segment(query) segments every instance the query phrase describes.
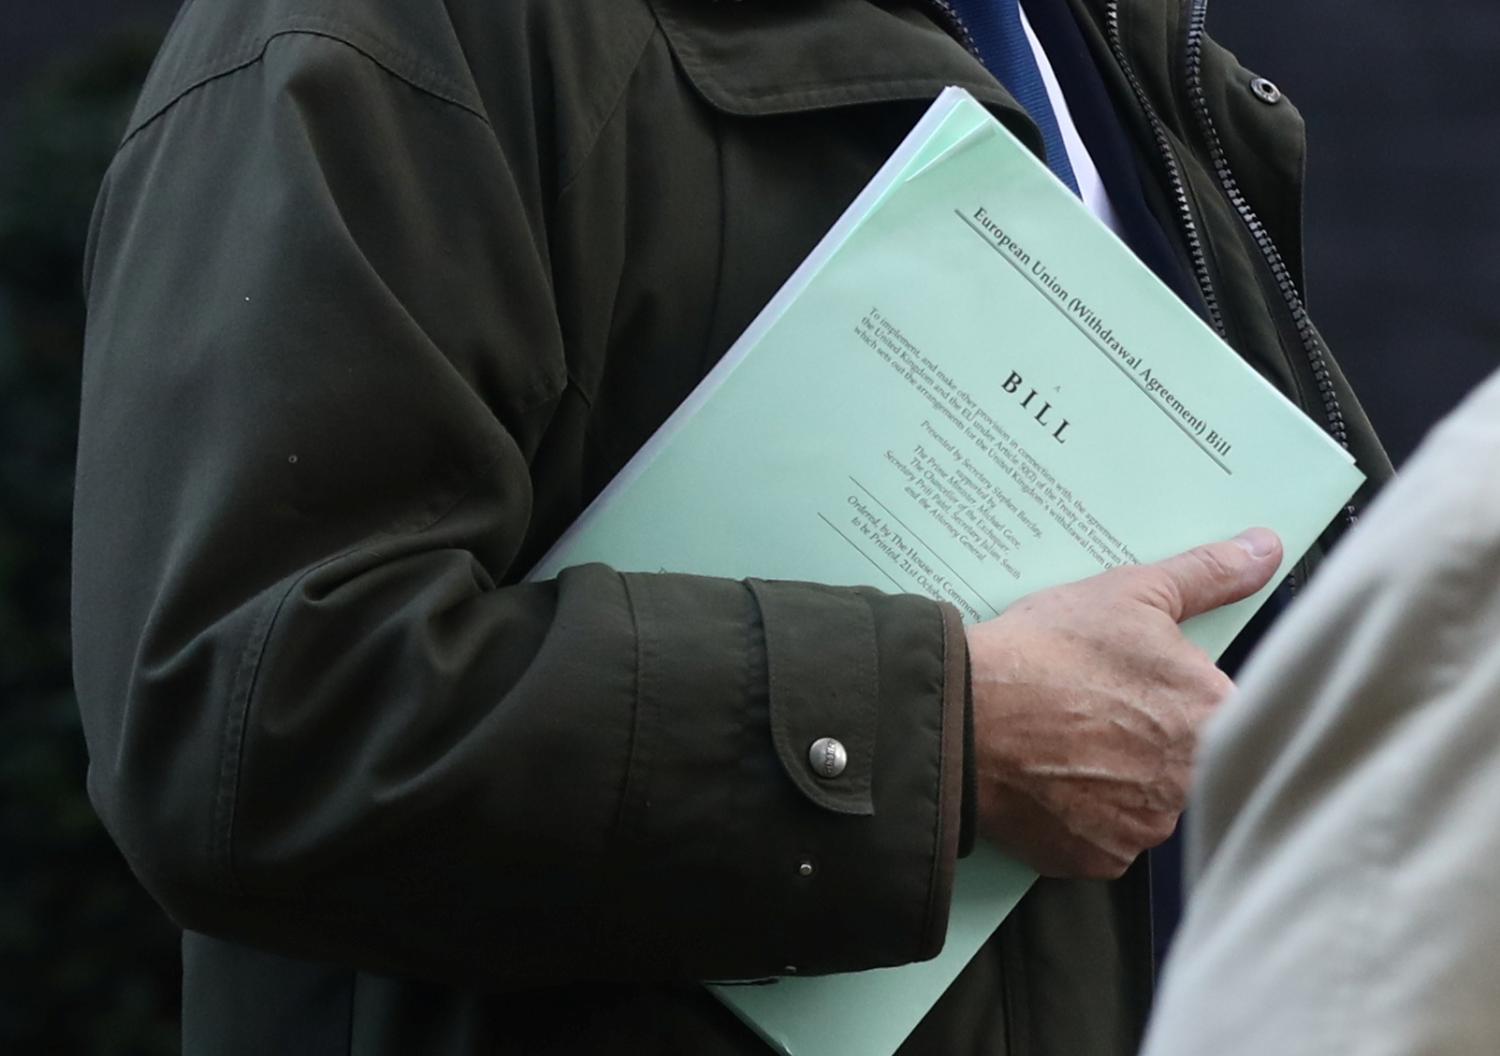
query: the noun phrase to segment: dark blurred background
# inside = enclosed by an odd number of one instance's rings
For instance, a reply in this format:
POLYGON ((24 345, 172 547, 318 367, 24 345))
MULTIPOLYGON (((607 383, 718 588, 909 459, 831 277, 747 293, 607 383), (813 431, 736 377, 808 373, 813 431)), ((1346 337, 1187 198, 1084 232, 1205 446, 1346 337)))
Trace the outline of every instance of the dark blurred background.
POLYGON ((1492 0, 1452 0, 1430 5, 1391 0, 1211 0, 1209 27, 1244 63, 1276 81, 1298 105, 1309 127, 1306 223, 1309 307, 1339 361, 1345 367, 1398 466, 1433 422, 1500 362, 1500 101, 1500 6, 1492 0))
MULTIPOLYGON (((175 932, 135 884, 96 821, 82 791, 85 757, 70 688, 67 634, 67 540, 82 313, 79 292, 80 261, 93 195, 175 0, 53 0, 9 9, 0 36, 0 1053, 163 1054, 176 1052, 178 967, 175 932)), ((1500 348, 1500 264, 1492 247, 1500 233, 1500 11, 1491 0, 1450 0, 1442 6, 1383 0, 1215 0, 1209 25, 1248 64, 1279 83, 1302 108, 1311 130, 1307 231, 1311 307, 1399 463, 1430 424, 1489 371, 1500 348)))
POLYGON ((44 0, 6 6, 0 36, 0 1053, 157 1056, 177 1052, 178 965, 175 933, 114 852, 81 790, 86 758, 70 687, 67 632, 68 527, 82 323, 80 296, 81 254, 94 194, 175 0, 44 0))

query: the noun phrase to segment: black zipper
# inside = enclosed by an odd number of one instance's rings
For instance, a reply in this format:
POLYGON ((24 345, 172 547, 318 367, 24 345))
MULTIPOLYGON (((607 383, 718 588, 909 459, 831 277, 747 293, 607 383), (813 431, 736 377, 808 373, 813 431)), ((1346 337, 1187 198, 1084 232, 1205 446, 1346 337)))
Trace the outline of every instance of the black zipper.
MULTIPOLYGON (((1187 81, 1190 104, 1210 149, 1210 160, 1221 188, 1245 224, 1267 264, 1296 327, 1323 403, 1329 434, 1348 450, 1347 426, 1330 373, 1321 340, 1308 315, 1291 274, 1270 235, 1241 192, 1208 110, 1201 71, 1207 0, 1192 0, 1187 41, 1187 81)), ((1166 128, 1135 73, 1124 44, 1120 21, 1120 0, 1106 0, 1106 34, 1111 51, 1149 125, 1166 176, 1178 223, 1188 250, 1194 276, 1210 325, 1222 339, 1229 336, 1186 179, 1166 128)), ((981 59, 968 28, 948 0, 919 0, 931 17, 977 59, 981 59)), ((1292 592, 1297 591, 1299 578, 1305 578, 1303 562, 1287 578, 1292 592)), ((1343 510, 1347 523, 1352 526, 1358 516, 1351 503, 1343 510)))
MULTIPOLYGON (((1341 446, 1348 450, 1347 428, 1317 332, 1312 325, 1289 270, 1269 234, 1240 191, 1210 115, 1202 82, 1202 51, 1206 20, 1206 0, 1192 0, 1187 43, 1187 80, 1190 105, 1210 147, 1210 159, 1219 184, 1254 239, 1273 276, 1296 327, 1324 403, 1328 431, 1341 446)), ((1106 0, 1106 30, 1110 48, 1151 127, 1177 207, 1178 218, 1190 252, 1194 273, 1212 324, 1221 337, 1228 336, 1181 168, 1164 126, 1136 76, 1124 46, 1120 23, 1120 0, 1106 0)), ((1311 573, 1305 558, 1295 564, 1285 580, 1290 593, 1295 595, 1311 573)), ((1352 527, 1358 516, 1351 503, 1342 511, 1346 524, 1352 527)))
MULTIPOLYGON (((1181 167, 1164 125, 1135 73, 1124 46, 1120 23, 1119 0, 1108 0, 1106 7, 1106 33, 1111 51, 1149 124, 1170 185, 1180 227, 1188 247, 1195 277, 1212 326, 1221 338, 1227 339, 1227 329, 1207 261, 1207 257, 1181 167)), ((1309 571, 1304 561, 1298 561, 1285 578, 1289 593, 1295 595, 1309 571)))
POLYGON ((1167 177, 1180 228, 1188 249, 1195 280, 1203 299, 1210 324, 1221 338, 1227 338, 1227 329, 1208 263, 1203 240, 1195 216, 1185 177, 1165 127, 1135 73, 1124 46, 1120 25, 1119 0, 1108 0, 1106 8, 1106 32, 1110 49, 1150 126, 1155 143, 1167 177))
MULTIPOLYGON (((1210 161, 1220 187, 1250 233, 1270 271, 1294 324, 1322 403, 1326 430, 1345 450, 1349 449, 1347 424, 1328 364, 1327 351, 1308 313, 1290 271, 1267 229, 1245 197, 1233 172, 1210 112, 1202 77, 1203 48, 1206 29, 1207 0, 1191 0, 1186 49, 1186 77, 1188 101, 1209 152, 1210 161)), ((1345 506, 1344 515, 1349 527, 1357 521, 1357 513, 1352 503, 1345 506)), ((1113 10, 1119 0, 1109 0, 1113 10)))
POLYGON ((982 63, 982 58, 967 26, 948 0, 919 0, 919 6, 925 8, 930 18, 965 48, 971 56, 982 63))
MULTIPOLYGON (((1156 146, 1165 167, 1179 224, 1186 239, 1195 278, 1211 324, 1221 338, 1228 336, 1223 316, 1207 262, 1207 256, 1193 211, 1186 182, 1163 123, 1156 113, 1129 63, 1120 34, 1118 0, 1108 0, 1108 35, 1111 49, 1151 127, 1156 146)), ((959 42, 976 60, 983 61, 966 25, 948 0, 918 0, 929 16, 959 42)))

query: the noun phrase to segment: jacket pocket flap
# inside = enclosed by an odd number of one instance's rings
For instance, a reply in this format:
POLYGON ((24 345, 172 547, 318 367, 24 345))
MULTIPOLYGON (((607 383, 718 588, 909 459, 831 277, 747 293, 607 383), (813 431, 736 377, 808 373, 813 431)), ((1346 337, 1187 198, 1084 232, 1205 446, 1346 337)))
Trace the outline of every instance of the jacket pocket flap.
POLYGON ((893 10, 862 0, 829 0, 816 4, 749 4, 709 3, 702 0, 651 0, 657 20, 686 77, 709 104, 721 112, 743 116, 797 113, 888 101, 930 102, 950 83, 963 86, 983 102, 1011 109, 1017 105, 981 64, 941 28, 916 10, 893 10))

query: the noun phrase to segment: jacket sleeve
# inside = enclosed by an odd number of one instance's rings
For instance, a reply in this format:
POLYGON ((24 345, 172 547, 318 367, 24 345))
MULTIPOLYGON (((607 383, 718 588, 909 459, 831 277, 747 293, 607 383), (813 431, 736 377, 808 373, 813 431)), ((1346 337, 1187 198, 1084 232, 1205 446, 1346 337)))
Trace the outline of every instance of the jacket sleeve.
POLYGON ((113 164, 94 219, 76 509, 74 611, 76 679, 90 751, 89 793, 140 879, 181 926, 297 956, 482 987, 585 978, 704 978, 863 968, 935 956, 943 940, 960 811, 965 648, 955 612, 924 599, 810 585, 570 569, 554 581, 525 583, 518 558, 532 530, 532 444, 567 381, 542 221, 483 114, 421 77, 401 75, 374 49, 305 30, 271 36, 257 52, 144 110, 113 164), (821 735, 849 746, 849 769, 831 782, 812 776, 806 750, 821 735))

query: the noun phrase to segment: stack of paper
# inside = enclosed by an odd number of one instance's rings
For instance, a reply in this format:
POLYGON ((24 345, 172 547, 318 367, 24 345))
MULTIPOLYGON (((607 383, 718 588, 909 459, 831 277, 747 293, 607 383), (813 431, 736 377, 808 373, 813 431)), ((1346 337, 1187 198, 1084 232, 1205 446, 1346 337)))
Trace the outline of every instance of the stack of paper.
MULTIPOLYGON (((1347 454, 1239 359, 966 92, 949 89, 705 381, 545 558, 533 575, 546 578, 567 565, 600 560, 620 569, 821 581, 924 594, 953 603, 971 620, 985 620, 1025 593, 1126 563, 1152 561, 1257 524, 1273 528, 1284 541, 1288 565, 1307 549, 1363 479, 1347 454)), ((793 1056, 888 1056, 901 1042, 1023 894, 1033 878, 1023 867, 986 848, 961 864, 946 947, 933 962, 833 977, 785 979, 767 986, 715 988, 719 996, 776 1047, 793 1056)), ((1215 656, 1226 647, 1271 590, 1189 622, 1187 635, 1215 656)))

